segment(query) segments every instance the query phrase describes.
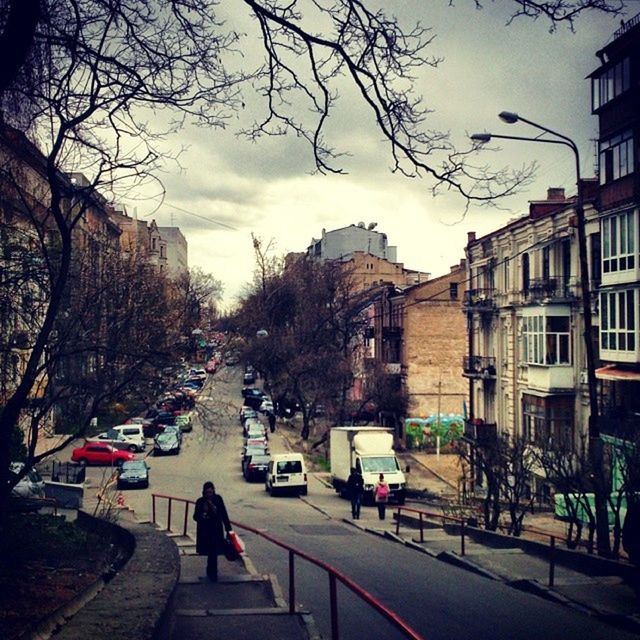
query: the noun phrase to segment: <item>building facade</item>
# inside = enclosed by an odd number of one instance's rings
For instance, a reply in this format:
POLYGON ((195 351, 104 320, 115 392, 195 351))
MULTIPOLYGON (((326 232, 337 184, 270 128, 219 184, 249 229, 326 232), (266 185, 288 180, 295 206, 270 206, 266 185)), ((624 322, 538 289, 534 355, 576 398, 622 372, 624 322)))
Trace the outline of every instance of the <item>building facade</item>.
MULTIPOLYGON (((546 200, 530 202, 530 213, 481 238, 470 232, 466 250, 468 287, 464 300, 468 339, 467 352, 463 359, 464 376, 468 381, 468 419, 464 435, 473 443, 489 442, 499 434, 507 434, 536 446, 574 447, 587 433, 588 397, 580 290, 578 245, 574 198, 566 198, 563 189, 549 189, 546 200)), ((597 186, 592 179, 582 184, 585 206, 587 242, 592 259, 590 266, 592 282, 598 278, 599 223, 595 205, 597 186)), ((597 314, 592 314, 593 323, 597 327, 597 314)))
POLYGON ((341 260, 355 252, 362 252, 392 262, 396 262, 397 256, 397 247, 389 246, 386 234, 375 231, 376 223, 371 223, 366 226, 364 222, 349 225, 349 226, 330 231, 322 230, 321 239, 312 239, 311 243, 307 250, 307 254, 313 257, 328 260, 341 260))
POLYGON ((635 18, 621 25, 610 43, 596 53, 600 65, 591 75, 593 112, 599 119, 599 178, 601 266, 599 297, 600 320, 599 343, 602 366, 595 372, 601 383, 601 412, 600 431, 604 438, 635 438, 640 432, 640 172, 640 47, 640 13, 635 18))
POLYGON ((166 244, 166 266, 168 277, 174 279, 186 276, 188 273, 188 247, 186 239, 178 227, 158 227, 159 234, 166 244))

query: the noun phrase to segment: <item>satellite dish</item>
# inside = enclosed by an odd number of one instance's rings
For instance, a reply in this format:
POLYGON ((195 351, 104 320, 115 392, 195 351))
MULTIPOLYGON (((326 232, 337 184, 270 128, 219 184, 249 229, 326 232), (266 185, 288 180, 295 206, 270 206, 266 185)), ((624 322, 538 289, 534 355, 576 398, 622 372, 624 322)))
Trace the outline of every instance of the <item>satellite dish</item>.
POLYGON ((370 230, 372 230, 376 228, 377 226, 377 222, 372 222, 368 225, 367 229, 370 230))
POLYGON ((357 226, 364 229, 365 227, 365 223, 363 222, 359 222, 357 226))

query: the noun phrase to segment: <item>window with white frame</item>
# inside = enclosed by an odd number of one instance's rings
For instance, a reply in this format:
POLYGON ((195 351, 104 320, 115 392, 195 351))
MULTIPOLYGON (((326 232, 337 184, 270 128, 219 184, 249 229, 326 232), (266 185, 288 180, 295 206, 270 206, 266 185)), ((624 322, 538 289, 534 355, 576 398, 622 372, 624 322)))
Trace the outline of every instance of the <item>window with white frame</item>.
POLYGON ((602 222, 601 242, 602 246, 602 273, 608 273, 635 269, 636 239, 636 215, 634 211, 629 211, 604 218, 602 222))
POLYGON ((524 317, 522 321, 522 359, 528 364, 551 365, 564 365, 571 364, 570 316, 549 316, 537 315, 524 317))
POLYGON ((592 78, 592 87, 593 109, 595 110, 629 89, 631 80, 630 67, 630 58, 626 57, 613 66, 604 71, 599 76, 592 78))
POLYGON ((636 321, 637 289, 619 291, 601 292, 600 301, 600 340, 601 348, 607 350, 635 352, 636 348, 636 321))
POLYGON ((604 184, 633 173, 634 169, 634 159, 633 136, 632 130, 629 129, 617 135, 601 141, 599 145, 599 164, 600 184, 604 184))

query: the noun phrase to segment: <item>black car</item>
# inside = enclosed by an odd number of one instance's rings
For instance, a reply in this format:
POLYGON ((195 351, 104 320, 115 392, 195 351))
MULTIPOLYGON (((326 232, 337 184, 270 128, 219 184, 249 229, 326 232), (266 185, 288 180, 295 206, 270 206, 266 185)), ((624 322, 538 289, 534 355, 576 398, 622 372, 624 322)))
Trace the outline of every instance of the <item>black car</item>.
POLYGON ((255 383, 256 379, 255 374, 252 372, 248 372, 244 374, 243 379, 243 383, 246 385, 250 385, 255 383))
POLYGON ((176 433, 171 432, 169 433, 162 433, 155 437, 153 451, 155 456, 167 454, 179 454, 181 443, 176 433))
POLYGON ((241 461, 241 466, 243 474, 245 473, 245 467, 248 461, 252 456, 257 455, 264 455, 268 456, 269 450, 267 445, 257 445, 253 446, 244 446, 241 461))
POLYGON ((256 480, 261 482, 265 480, 268 464, 270 460, 270 456, 266 454, 252 454, 247 456, 244 466, 244 476, 246 481, 249 482, 256 480))
POLYGON ((262 390, 251 387, 245 387, 242 391, 242 395, 244 399, 244 404, 256 410, 258 410, 260 407, 264 398, 267 397, 265 393, 262 390))
POLYGON ((149 468, 147 464, 144 460, 132 460, 123 462, 118 471, 117 486, 118 489, 136 488, 149 488, 149 468))

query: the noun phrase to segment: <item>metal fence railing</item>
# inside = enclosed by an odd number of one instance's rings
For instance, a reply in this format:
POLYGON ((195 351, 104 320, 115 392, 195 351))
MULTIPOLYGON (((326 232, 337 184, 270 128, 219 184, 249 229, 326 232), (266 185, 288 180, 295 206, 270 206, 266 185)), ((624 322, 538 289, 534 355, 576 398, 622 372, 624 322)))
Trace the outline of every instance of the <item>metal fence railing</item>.
MULTIPOLYGON (((414 640, 423 640, 422 636, 414 630, 394 612, 380 602, 368 592, 342 573, 330 565, 258 529, 236 521, 231 521, 234 526, 259 536, 288 552, 289 590, 288 598, 289 614, 295 613, 296 608, 295 561, 298 557, 324 570, 328 574, 331 624, 331 640, 339 640, 338 604, 337 599, 337 582, 341 583, 376 611, 402 633, 404 637, 414 640)), ((195 502, 182 498, 159 494, 152 494, 152 520, 154 524, 159 525, 158 518, 161 510, 165 514, 167 531, 176 531, 172 528, 175 523, 179 522, 177 533, 187 536, 189 510, 195 502), (172 514, 177 504, 179 509, 183 509, 182 513, 172 514), (161 506, 161 501, 167 502, 161 506)))

